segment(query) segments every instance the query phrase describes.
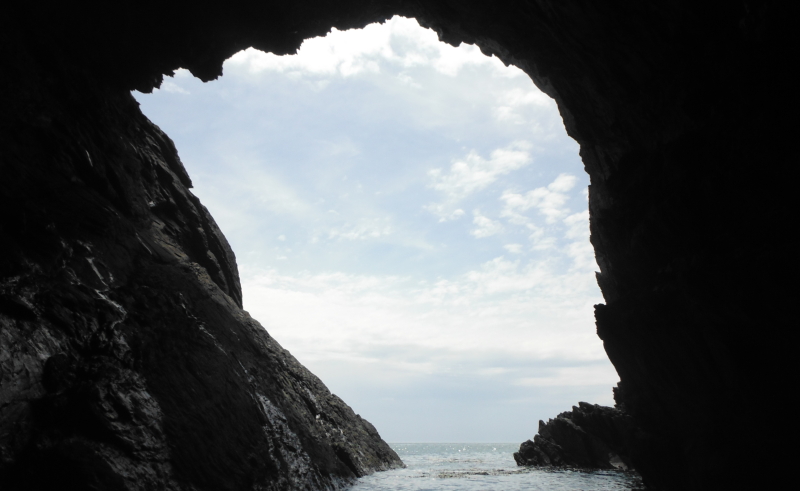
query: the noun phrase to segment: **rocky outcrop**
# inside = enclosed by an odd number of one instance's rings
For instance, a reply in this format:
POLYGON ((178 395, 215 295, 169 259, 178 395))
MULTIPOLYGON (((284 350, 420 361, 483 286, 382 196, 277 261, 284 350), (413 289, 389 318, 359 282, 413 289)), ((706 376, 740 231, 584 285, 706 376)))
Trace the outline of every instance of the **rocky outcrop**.
MULTIPOLYGON (((202 206, 187 193, 188 181, 166 139, 143 120, 126 90, 150 90, 175 68, 184 67, 205 81, 220 75, 224 59, 249 45, 279 54, 293 52, 305 38, 401 15, 415 17, 449 43, 469 42, 525 70, 558 104, 569 134, 577 140, 590 179, 591 230, 605 303, 596 307, 597 332, 621 378, 618 399, 640 428, 631 444, 633 464, 649 487, 670 490, 737 489, 754 477, 763 488, 787 466, 787 453, 741 452, 739 427, 784 404, 784 392, 793 379, 786 333, 796 322, 794 244, 788 231, 795 220, 794 124, 787 124, 797 93, 790 69, 797 37, 791 1, 769 0, 726 2, 678 0, 591 2, 580 0, 368 0, 271 2, 246 0, 224 2, 166 0, 96 4, 15 2, 0 16, 3 74, 0 78, 1 241, 2 385, 0 445, 3 472, 34 476, 32 461, 64 473, 94 470, 94 480, 136 479, 242 489, 290 480, 312 487, 317 476, 350 476, 370 467, 340 450, 303 388, 312 384, 277 348, 239 309, 233 257, 202 206), (282 427, 256 394, 262 394, 284 415, 302 450, 282 427)), ((748 448, 781 448, 782 432, 761 431, 748 433, 748 448)), ((319 404, 334 400, 310 388, 319 404)))
POLYGON ((5 40, 4 60, 13 59, 13 73, 4 79, 0 137, 2 156, 0 253, 0 487, 3 491, 52 489, 169 490, 329 489, 374 471, 402 466, 402 462, 375 430, 298 362, 241 308, 241 292, 234 254, 209 213, 189 190, 191 182, 170 139, 140 113, 136 102, 127 91, 108 90, 55 57, 46 63, 12 40, 5 40))
POLYGON ((630 416, 615 408, 579 402, 579 406, 573 406, 571 411, 561 413, 554 419, 549 419, 547 423, 540 420, 538 432, 533 441, 529 440, 522 443, 519 451, 514 453, 514 458, 519 466, 556 467, 571 467, 591 469, 610 469, 633 470, 630 456, 629 443, 634 436, 635 426, 630 416))

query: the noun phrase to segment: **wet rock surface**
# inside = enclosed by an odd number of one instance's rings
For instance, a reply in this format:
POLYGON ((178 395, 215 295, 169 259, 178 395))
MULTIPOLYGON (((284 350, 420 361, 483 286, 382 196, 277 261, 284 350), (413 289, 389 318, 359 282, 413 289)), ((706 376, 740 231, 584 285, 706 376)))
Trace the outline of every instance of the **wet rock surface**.
POLYGON ((572 467, 590 469, 608 469, 633 470, 629 446, 636 430, 634 422, 630 416, 615 408, 580 402, 578 406, 573 406, 571 411, 561 413, 554 419, 539 422, 539 429, 533 440, 528 440, 522 443, 519 451, 514 453, 514 458, 519 466, 558 467, 572 467))
MULTIPOLYGON (((401 15, 415 17, 449 43, 469 42, 527 71, 536 84, 558 102, 568 133, 578 141, 589 178, 591 230, 605 303, 596 307, 597 332, 621 378, 617 400, 640 428, 631 444, 631 460, 649 487, 668 490, 737 489, 752 478, 768 488, 761 468, 790 469, 784 453, 741 451, 739 427, 785 404, 784 393, 794 379, 786 333, 795 323, 796 247, 790 238, 797 178, 794 125, 785 122, 797 95, 789 68, 797 38, 790 2, 769 0, 730 2, 676 0, 591 2, 577 0, 264 2, 199 0, 94 5, 15 3, 0 18, 3 70, 0 80, 0 320, 0 469, 4 485, 14 476, 45 483, 42 467, 105 490, 132 487, 223 489, 314 487, 394 462, 366 424, 359 424, 241 310, 234 256, 206 211, 186 190, 190 183, 168 139, 142 117, 127 90, 150 90, 175 68, 184 67, 205 81, 220 76, 224 59, 249 46, 279 54, 292 53, 305 38, 401 15), (335 436, 335 426, 367 448, 361 455, 335 436)), ((748 432, 748 449, 781 448, 782 432, 748 432)))

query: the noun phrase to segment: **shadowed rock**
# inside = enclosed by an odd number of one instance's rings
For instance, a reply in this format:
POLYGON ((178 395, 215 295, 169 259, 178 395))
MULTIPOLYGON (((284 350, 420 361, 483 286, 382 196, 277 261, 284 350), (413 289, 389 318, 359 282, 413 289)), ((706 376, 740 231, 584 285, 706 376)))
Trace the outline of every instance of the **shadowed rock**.
POLYGON ((632 470, 629 443, 635 431, 633 420, 619 409, 580 402, 578 407, 573 406, 571 411, 562 413, 547 422, 539 421, 539 429, 533 440, 528 440, 522 443, 519 451, 514 453, 514 460, 521 466, 562 467, 575 467, 593 469, 611 469, 632 470))
MULTIPOLYGON (((738 428, 785 404, 785 392, 795 378, 787 334, 796 323, 796 246, 789 232, 796 221, 796 126, 789 122, 797 88, 790 70, 797 38, 792 2, 771 0, 724 2, 685 0, 591 2, 579 0, 369 0, 272 2, 244 0, 224 2, 163 0, 156 2, 53 3, 13 2, 0 17, 0 319, 0 479, 4 489, 48 487, 49 479, 70 479, 98 489, 267 489, 323 487, 364 472, 400 463, 377 437, 243 312, 234 256, 209 214, 187 189, 191 184, 168 138, 142 117, 128 90, 151 90, 180 66, 206 81, 221 75, 223 60, 249 46, 279 54, 293 53, 304 39, 401 15, 415 17, 449 43, 469 42, 526 71, 543 91, 557 100, 568 134, 577 140, 590 182, 589 199, 591 234, 605 303, 596 306, 597 332, 622 381, 616 398, 638 425, 631 447, 633 465, 651 487, 669 490, 737 489, 754 480, 766 489, 789 468, 787 453, 742 452, 738 428)), ((781 448, 782 432, 749 432, 748 449, 781 448)))
POLYGON ((0 267, 0 488, 5 490, 68 489, 230 489, 322 489, 343 485, 371 472, 403 466, 401 461, 375 430, 287 352, 241 307, 241 292, 234 254, 205 207, 189 192, 191 182, 170 139, 142 115, 130 93, 100 88, 79 71, 47 65, 21 48, 13 58, 22 71, 4 96, 17 111, 3 114, 0 142, 3 151, 1 192, 3 207, 0 267))

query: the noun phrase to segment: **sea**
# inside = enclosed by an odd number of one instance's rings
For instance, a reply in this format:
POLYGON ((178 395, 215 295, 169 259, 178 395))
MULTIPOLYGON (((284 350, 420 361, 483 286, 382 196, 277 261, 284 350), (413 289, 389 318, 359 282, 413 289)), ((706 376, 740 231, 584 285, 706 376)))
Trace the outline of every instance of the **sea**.
POLYGON ((517 467, 512 454, 519 449, 519 443, 389 443, 405 463, 407 468, 375 473, 361 478, 349 491, 432 491, 436 490, 497 491, 539 490, 544 491, 630 491, 643 489, 641 479, 634 473, 602 470, 590 471, 542 469, 517 467))

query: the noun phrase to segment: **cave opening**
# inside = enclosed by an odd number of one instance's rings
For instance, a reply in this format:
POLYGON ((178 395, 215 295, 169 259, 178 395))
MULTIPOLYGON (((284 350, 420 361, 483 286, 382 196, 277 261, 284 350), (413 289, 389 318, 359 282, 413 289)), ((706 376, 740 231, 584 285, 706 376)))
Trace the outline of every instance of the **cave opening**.
POLYGON ((537 89, 527 75, 470 45, 450 46, 412 19, 395 17, 387 22, 307 40, 296 55, 278 57, 248 48, 226 61, 222 78, 205 84, 181 69, 152 94, 134 93, 144 113, 174 140, 194 185, 194 191, 218 222, 237 255, 245 308, 282 344, 336 393, 377 426, 386 441, 522 441, 535 433, 535 421, 553 416, 581 399, 612 406, 611 388, 618 378, 594 332, 592 306, 602 301, 594 276, 594 252, 588 239, 587 176, 582 169, 577 145, 566 133, 554 101, 537 89))
MULTIPOLYGON (((399 459, 374 431, 242 312, 239 278, 229 245, 206 210, 187 190, 191 183, 168 137, 142 116, 129 90, 150 90, 181 65, 206 82, 221 75, 223 61, 249 45, 282 55, 332 28, 360 27, 399 12, 433 28, 447 43, 470 42, 523 69, 559 104, 569 134, 580 143, 582 160, 592 180, 591 229, 605 302, 596 312, 597 330, 622 381, 617 396, 637 427, 630 441, 636 468, 653 489, 741 489, 752 481, 765 488, 789 470, 785 433, 759 429, 741 433, 742 422, 762 421, 784 404, 793 359, 786 333, 796 322, 794 247, 789 231, 794 220, 794 128, 785 118, 796 91, 786 66, 796 44, 791 1, 720 2, 445 1, 243 2, 223 4, 166 1, 133 9, 127 2, 94 8, 65 3, 46 9, 35 3, 18 2, 7 9, 0 32, 4 71, 0 93, 2 149, 0 257, 0 482, 10 489, 36 489, 37 479, 81 478, 93 489, 172 489, 321 488, 362 473, 399 466, 399 459), (46 475, 41 462, 53 462, 46 475)), ((433 168, 450 169, 453 156, 433 168)))

